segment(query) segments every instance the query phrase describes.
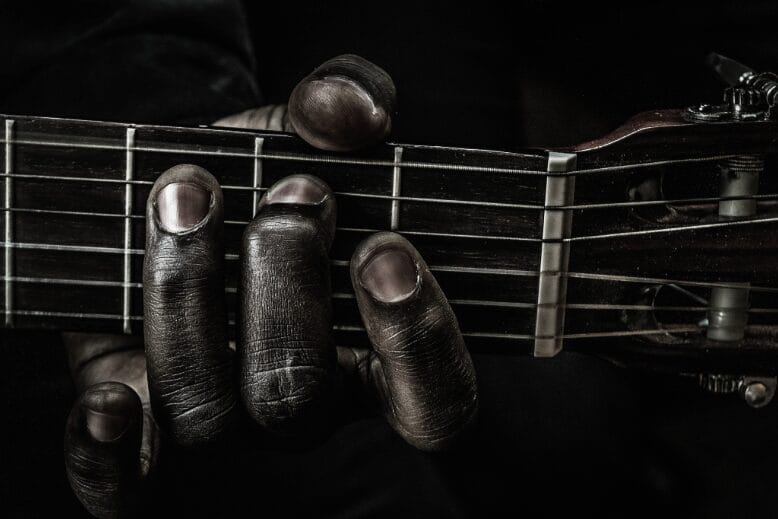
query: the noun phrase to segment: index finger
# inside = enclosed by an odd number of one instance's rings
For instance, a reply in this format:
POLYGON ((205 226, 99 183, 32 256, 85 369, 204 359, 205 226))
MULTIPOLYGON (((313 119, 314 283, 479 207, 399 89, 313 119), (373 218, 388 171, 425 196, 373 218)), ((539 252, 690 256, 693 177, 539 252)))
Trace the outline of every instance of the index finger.
POLYGON ((221 435, 232 425, 237 407, 232 375, 232 354, 227 344, 225 298, 224 294, 223 203, 221 190, 215 178, 202 168, 190 165, 181 165, 168 170, 154 183, 147 206, 147 236, 144 266, 144 332, 151 403, 158 421, 177 443, 187 446, 208 442, 221 435))

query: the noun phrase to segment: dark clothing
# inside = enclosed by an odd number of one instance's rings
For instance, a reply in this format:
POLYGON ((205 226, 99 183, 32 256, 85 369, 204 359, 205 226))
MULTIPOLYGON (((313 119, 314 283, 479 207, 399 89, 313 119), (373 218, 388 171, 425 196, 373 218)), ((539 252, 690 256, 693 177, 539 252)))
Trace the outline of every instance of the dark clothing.
POLYGON ((238 0, 80 0, 75 2, 4 2, 0 9, 0 58, 3 64, 0 74, 0 109, 5 113, 151 122, 211 122, 220 116, 257 105, 260 101, 256 80, 253 55, 242 7, 238 0))
MULTIPOLYGON (((369 13, 339 7, 261 6, 247 3, 248 19, 237 0, 82 0, 65 3, 3 2, 0 8, 0 112, 147 122, 206 122, 260 104, 258 82, 269 102, 283 102, 296 81, 323 60, 344 52, 359 53, 388 69, 399 86, 401 111, 394 131, 400 140, 489 147, 569 143, 595 137, 638 111, 716 100, 720 87, 700 63, 712 49, 762 68, 778 69, 778 57, 769 2, 717 13, 688 10, 611 9, 594 23, 582 23, 583 8, 572 12, 535 1, 519 12, 472 8, 462 12, 380 7, 369 13), (256 51, 252 52, 246 21, 251 28, 256 51)), ((692 380, 625 370, 593 358, 564 353, 550 361, 474 354, 482 408, 478 429, 453 453, 431 457, 406 446, 381 419, 356 420, 315 450, 249 454, 228 464, 202 461, 179 469, 171 492, 181 496, 181 507, 189 514, 248 515, 235 495, 254 496, 251 513, 359 517, 400 512, 413 516, 552 515, 568 508, 583 516, 640 516, 660 513, 696 517, 772 516, 778 480, 772 473, 778 458, 778 403, 756 412, 737 400, 702 394, 692 380)), ((58 334, 0 331, 0 406, 6 439, 0 447, 0 514, 5 517, 85 514, 66 485, 61 449, 64 421, 74 396, 58 334)))

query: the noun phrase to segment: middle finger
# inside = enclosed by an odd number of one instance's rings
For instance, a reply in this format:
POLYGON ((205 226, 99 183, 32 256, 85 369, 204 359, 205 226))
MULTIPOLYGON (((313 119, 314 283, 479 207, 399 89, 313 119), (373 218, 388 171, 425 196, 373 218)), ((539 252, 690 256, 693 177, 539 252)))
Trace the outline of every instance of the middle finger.
POLYGON ((299 175, 285 178, 271 187, 260 202, 258 215, 247 228, 243 236, 241 278, 239 285, 240 321, 237 345, 240 362, 241 393, 248 412, 265 430, 277 436, 290 437, 306 436, 328 424, 335 386, 336 351, 331 342, 331 291, 328 253, 334 236, 336 205, 331 191, 324 183, 312 177, 299 175))

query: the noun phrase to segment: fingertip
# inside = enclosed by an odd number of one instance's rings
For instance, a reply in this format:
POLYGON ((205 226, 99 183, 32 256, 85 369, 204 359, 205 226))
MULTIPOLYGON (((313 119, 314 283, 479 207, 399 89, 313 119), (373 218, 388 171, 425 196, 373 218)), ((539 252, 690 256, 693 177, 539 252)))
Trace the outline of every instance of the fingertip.
POLYGON ((133 422, 137 422, 139 412, 141 405, 138 395, 126 385, 117 383, 102 383, 91 387, 82 395, 81 405, 84 416, 86 429, 92 438, 99 442, 110 442, 118 440, 127 432, 133 422))
POLYGON ((288 118, 293 129, 304 139, 315 147, 333 151, 351 151, 382 141, 392 129, 392 120, 396 107, 396 87, 388 73, 376 65, 356 55, 342 55, 325 62, 296 86, 291 95, 288 106, 288 118))
POLYGON ((327 249, 334 238, 337 212, 337 204, 333 193, 329 186, 322 180, 310 175, 299 174, 286 177, 273 184, 259 201, 257 208, 260 213, 272 207, 280 212, 297 211, 306 216, 312 216, 319 221, 326 235, 327 249))
POLYGON ((238 329, 237 352, 240 364, 239 373, 241 399, 250 417, 272 438, 305 442, 320 437, 331 425, 333 398, 337 387, 336 356, 331 341, 331 285, 328 252, 334 238, 336 207, 330 188, 319 179, 305 175, 292 175, 274 184, 260 201, 258 214, 244 231, 241 258, 241 274, 238 294, 242 315, 238 329))
POLYGON ((206 170, 198 166, 189 164, 181 164, 167 170, 155 181, 148 199, 149 221, 155 223, 157 227, 172 234, 183 234, 202 226, 208 221, 222 219, 223 196, 218 181, 206 170))
POLYGON ((360 288, 376 302, 387 304, 400 303, 411 298, 419 292, 423 283, 423 279, 428 268, 418 252, 408 240, 398 234, 390 232, 380 232, 372 235, 360 243, 353 254, 350 269, 353 285, 360 288))
POLYGON ((370 236, 357 247, 351 262, 351 276, 361 316, 374 350, 378 354, 380 363, 371 379, 383 401, 387 420, 408 443, 423 451, 441 451, 449 448, 471 427, 477 413, 477 389, 474 368, 460 332, 456 317, 444 294, 420 254, 407 239, 397 234, 384 232, 370 236))
POLYGON ((82 394, 74 405, 68 420, 64 442, 65 462, 68 479, 77 497, 90 513, 98 517, 116 517, 138 508, 141 473, 140 463, 143 422, 143 412, 140 398, 132 389, 122 383, 106 382, 91 386, 82 394))
POLYGON ((75 425, 82 432, 84 436, 98 443, 107 443, 116 442, 130 435, 133 430, 138 430, 142 423, 142 405, 139 397, 135 391, 127 385, 116 382, 103 382, 89 387, 80 397, 74 409, 77 416, 75 425))
POLYGON ((195 165, 183 164, 169 169, 158 178, 151 191, 147 207, 147 227, 143 274, 144 334, 150 401, 159 425, 178 445, 188 447, 213 442, 232 429, 237 410, 232 376, 232 354, 227 345, 227 324, 224 281, 223 196, 218 182, 208 171, 195 165))

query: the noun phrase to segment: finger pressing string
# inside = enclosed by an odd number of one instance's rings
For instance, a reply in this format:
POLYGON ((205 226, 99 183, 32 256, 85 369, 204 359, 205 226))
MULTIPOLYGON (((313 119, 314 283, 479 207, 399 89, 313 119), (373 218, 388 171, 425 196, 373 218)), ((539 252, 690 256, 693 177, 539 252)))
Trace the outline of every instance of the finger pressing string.
POLYGON ((454 314, 439 286, 418 252, 405 238, 393 233, 379 233, 365 240, 355 251, 351 264, 351 276, 361 316, 379 362, 370 364, 378 393, 383 399, 386 417, 395 430, 409 443, 423 450, 434 451, 449 448, 475 420, 478 404, 475 371, 454 314))
POLYGON ((319 180, 308 176, 297 175, 283 179, 274 185, 260 202, 258 215, 244 233, 238 294, 241 316, 239 320, 237 348, 240 364, 240 384, 243 401, 251 417, 268 432, 277 437, 305 439, 318 436, 332 423, 336 354, 330 337, 332 322, 330 274, 328 254, 334 235, 336 205, 330 189, 319 180))
POLYGON ((151 401, 157 419, 170 436, 180 445, 191 446, 209 442, 220 437, 233 426, 237 408, 236 394, 232 377, 232 355, 227 342, 224 278, 223 221, 223 199, 218 183, 208 172, 195 166, 183 165, 170 169, 158 179, 151 192, 147 206, 147 236, 144 263, 144 331, 151 401))

